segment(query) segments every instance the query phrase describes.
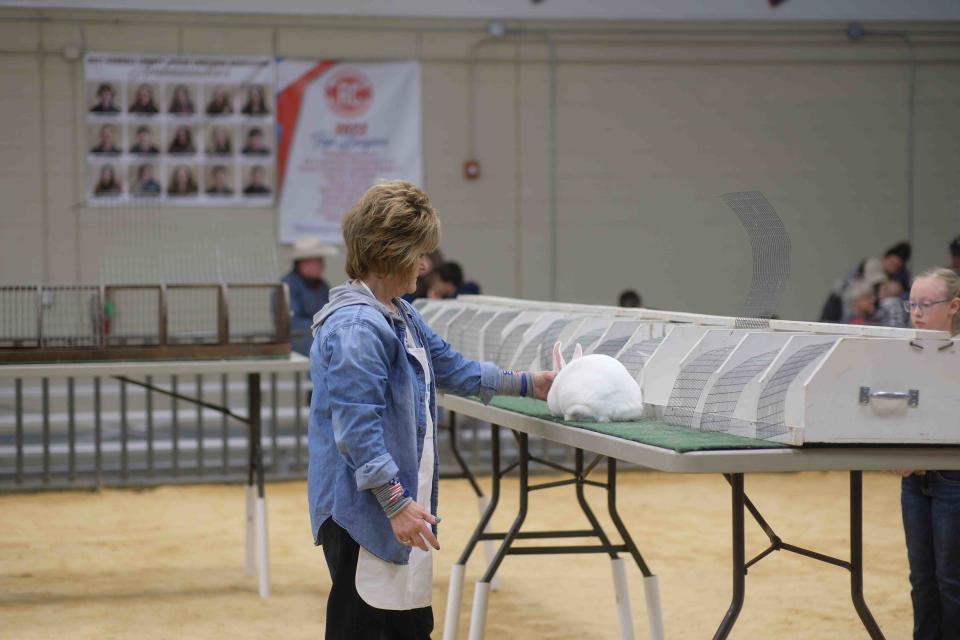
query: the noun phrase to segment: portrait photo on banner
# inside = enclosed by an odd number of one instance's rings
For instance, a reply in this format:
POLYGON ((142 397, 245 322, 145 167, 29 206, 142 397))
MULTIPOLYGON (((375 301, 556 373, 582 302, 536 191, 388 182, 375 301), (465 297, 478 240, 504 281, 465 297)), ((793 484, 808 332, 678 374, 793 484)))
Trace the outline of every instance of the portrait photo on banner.
POLYGON ((142 203, 154 206, 270 206, 274 203, 276 165, 275 62, 271 57, 242 57, 91 53, 84 58, 84 94, 87 203, 94 206, 122 203, 142 203))

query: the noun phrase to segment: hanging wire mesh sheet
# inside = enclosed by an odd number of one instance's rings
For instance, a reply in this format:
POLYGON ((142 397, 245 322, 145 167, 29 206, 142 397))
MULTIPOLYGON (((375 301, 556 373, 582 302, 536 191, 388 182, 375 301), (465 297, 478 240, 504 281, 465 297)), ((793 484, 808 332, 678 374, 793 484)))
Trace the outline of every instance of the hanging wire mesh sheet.
POLYGON ((750 240, 752 252, 752 274, 750 287, 737 323, 738 328, 765 328, 769 326, 769 319, 775 314, 790 275, 791 261, 791 241, 784 225, 777 213, 760 191, 727 193, 721 198, 736 214, 750 240))

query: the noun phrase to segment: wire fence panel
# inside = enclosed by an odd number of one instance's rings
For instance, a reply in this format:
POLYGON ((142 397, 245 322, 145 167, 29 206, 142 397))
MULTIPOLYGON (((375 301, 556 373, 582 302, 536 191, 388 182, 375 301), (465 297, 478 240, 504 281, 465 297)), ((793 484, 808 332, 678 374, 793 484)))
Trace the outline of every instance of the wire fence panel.
MULTIPOLYGON (((246 482, 248 456, 248 427, 212 409, 173 398, 158 401, 159 392, 112 378, 17 379, 0 385, 0 491, 139 486, 196 482, 246 482)), ((311 385, 306 374, 262 376, 262 449, 268 479, 305 479, 308 460, 307 437, 311 385)), ((148 386, 226 407, 238 415, 246 415, 246 376, 218 376, 152 377, 143 380, 148 386)), ((463 457, 474 471, 482 474, 489 469, 489 429, 481 422, 462 420, 459 426, 463 457)), ((457 476, 461 472, 449 450, 448 432, 441 428, 437 435, 443 476, 457 476)), ((545 451, 547 457, 567 458, 566 450, 545 451)))

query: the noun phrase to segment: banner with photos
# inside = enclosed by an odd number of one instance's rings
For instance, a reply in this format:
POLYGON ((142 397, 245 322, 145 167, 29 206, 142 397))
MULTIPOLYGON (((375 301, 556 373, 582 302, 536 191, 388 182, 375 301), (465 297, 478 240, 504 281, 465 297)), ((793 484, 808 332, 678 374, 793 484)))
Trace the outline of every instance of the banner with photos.
POLYGON ((369 187, 381 180, 401 179, 422 185, 421 89, 421 68, 417 62, 351 63, 336 61, 279 60, 277 68, 278 182, 282 187, 279 209, 279 235, 281 242, 290 243, 302 235, 315 235, 330 243, 342 244, 341 219, 369 187))
POLYGON ((274 109, 275 64, 271 57, 240 57, 91 53, 85 57, 85 94, 88 204, 99 206, 121 202, 179 206, 263 206, 272 204, 275 190, 275 124, 274 109))

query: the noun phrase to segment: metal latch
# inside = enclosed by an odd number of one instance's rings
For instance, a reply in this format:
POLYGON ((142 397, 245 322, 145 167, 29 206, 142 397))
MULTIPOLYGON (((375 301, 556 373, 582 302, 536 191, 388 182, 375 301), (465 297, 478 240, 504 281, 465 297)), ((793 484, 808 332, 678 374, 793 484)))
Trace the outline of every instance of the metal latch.
POLYGON ((859 393, 859 403, 862 405, 869 405, 872 398, 905 399, 909 407, 917 407, 919 404, 919 390, 913 389, 906 392, 898 391, 884 391, 880 390, 872 391, 870 387, 865 386, 861 386, 859 393))

